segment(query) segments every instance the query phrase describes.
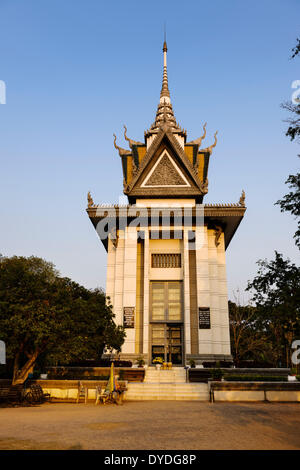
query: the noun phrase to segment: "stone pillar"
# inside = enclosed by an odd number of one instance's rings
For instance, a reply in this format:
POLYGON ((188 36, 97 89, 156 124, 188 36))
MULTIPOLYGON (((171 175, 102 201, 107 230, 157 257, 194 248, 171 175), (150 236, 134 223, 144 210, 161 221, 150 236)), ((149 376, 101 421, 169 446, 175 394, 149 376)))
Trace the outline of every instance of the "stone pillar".
POLYGON ((124 243, 125 241, 124 230, 119 230, 118 233, 119 234, 115 257, 115 273, 114 296, 114 301, 113 310, 116 316, 115 321, 117 325, 123 325, 123 293, 124 271, 124 243))
MULTIPOLYGON (((144 232, 145 236, 144 241, 144 322, 143 343, 143 353, 149 355, 149 229, 145 228, 144 232)), ((151 363, 151 358, 149 358, 149 363, 151 363)))
MULTIPOLYGON (((123 307, 134 307, 135 311, 135 326, 136 328, 136 274, 137 252, 137 234, 136 227, 126 227, 125 231, 124 250, 124 264, 123 287, 123 307)), ((129 354, 135 354, 135 328, 127 328, 126 331, 126 337, 125 342, 122 348, 122 353, 129 354)))
POLYGON ((188 229, 185 228, 183 232, 183 276, 184 280, 183 284, 184 316, 184 336, 185 354, 191 354, 191 335, 190 312, 190 289, 189 266, 189 248, 188 233, 188 229))
POLYGON ((220 315, 219 304, 219 280, 218 261, 218 257, 216 243, 215 230, 209 228, 208 233, 208 243, 209 265, 210 294, 210 312, 211 316, 212 344, 212 353, 218 355, 222 354, 221 335, 220 315))
POLYGON ((110 297, 110 302, 114 307, 114 301, 115 279, 115 267, 116 253, 116 249, 112 242, 110 238, 108 238, 108 246, 107 263, 106 284, 106 297, 110 297))
POLYGON ((218 267, 219 289, 219 308, 220 316, 219 320, 220 322, 221 334, 222 354, 226 356, 231 355, 230 338, 229 318, 228 303, 227 281, 226 270, 226 263, 225 250, 224 233, 222 233, 217 250, 218 260, 218 267))
MULTIPOLYGON (((210 279, 209 275, 208 252, 207 226, 201 226, 195 228, 196 254, 196 267, 197 289, 197 297, 198 307, 206 307, 210 308, 210 279)), ((212 343, 211 345, 212 336, 211 329, 198 329, 199 343, 199 355, 207 355, 212 354, 212 343)))

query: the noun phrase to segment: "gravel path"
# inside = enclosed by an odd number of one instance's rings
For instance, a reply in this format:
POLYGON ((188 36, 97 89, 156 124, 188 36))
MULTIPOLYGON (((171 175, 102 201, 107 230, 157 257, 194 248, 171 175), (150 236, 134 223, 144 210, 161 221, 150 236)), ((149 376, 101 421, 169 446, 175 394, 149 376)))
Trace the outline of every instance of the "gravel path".
POLYGON ((184 450, 219 449, 300 449, 300 405, 288 403, 275 404, 255 403, 224 403, 154 401, 150 402, 125 402, 123 406, 61 403, 47 403, 40 406, 0 408, 0 450, 21 449, 52 449, 104 449, 133 450, 137 449, 154 450, 163 450, 180 449, 184 450))

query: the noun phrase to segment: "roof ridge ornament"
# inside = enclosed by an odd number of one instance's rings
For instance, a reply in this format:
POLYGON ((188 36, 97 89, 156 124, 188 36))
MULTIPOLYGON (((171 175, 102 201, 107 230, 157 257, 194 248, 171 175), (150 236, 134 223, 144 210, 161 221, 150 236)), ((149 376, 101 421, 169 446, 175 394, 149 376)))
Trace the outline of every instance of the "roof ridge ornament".
POLYGON ((89 190, 87 194, 88 208, 93 208, 97 206, 95 205, 92 197, 90 192, 89 190))
POLYGON ((113 134, 114 138, 114 147, 119 151, 119 155, 121 156, 126 155, 130 155, 131 153, 130 151, 122 148, 118 146, 117 147, 116 140, 117 139, 115 134, 113 134))
POLYGON ((203 140, 204 140, 206 136, 206 128, 207 122, 205 122, 205 124, 203 126, 203 130, 204 132, 202 136, 197 139, 191 141, 186 144, 193 144, 201 146, 202 139, 203 140))
POLYGON ((138 141, 135 141, 127 137, 127 128, 125 124, 124 125, 124 136, 125 140, 129 142, 129 146, 132 150, 132 146, 135 145, 144 145, 144 144, 138 141))
POLYGON ((200 149, 201 152, 207 152, 211 154, 212 153, 212 149, 216 146, 217 142, 217 136, 216 138, 218 131, 216 131, 214 135, 214 139, 215 139, 214 143, 210 146, 204 149, 200 149))
POLYGON ((241 196, 239 200, 239 205, 243 207, 245 207, 245 192, 246 191, 242 190, 241 196))

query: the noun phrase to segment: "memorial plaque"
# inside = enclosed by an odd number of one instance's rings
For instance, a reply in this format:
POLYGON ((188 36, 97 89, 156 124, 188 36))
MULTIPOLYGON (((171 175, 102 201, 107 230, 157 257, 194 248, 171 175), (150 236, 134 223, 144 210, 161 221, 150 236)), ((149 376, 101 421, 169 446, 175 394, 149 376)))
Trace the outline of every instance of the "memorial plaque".
POLYGON ((210 329, 210 308, 199 307, 199 329, 210 329))
POLYGON ((135 307, 124 307, 123 310, 123 322, 124 328, 134 328, 134 315, 135 307))

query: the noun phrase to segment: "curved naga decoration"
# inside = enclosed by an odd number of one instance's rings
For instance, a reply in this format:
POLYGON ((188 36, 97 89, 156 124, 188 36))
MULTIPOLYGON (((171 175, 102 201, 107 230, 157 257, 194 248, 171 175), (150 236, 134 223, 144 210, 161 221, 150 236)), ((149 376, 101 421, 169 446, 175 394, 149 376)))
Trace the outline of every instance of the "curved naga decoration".
POLYGON ((90 191, 89 191, 87 195, 88 207, 88 208, 92 208, 96 206, 95 205, 92 197, 90 191))
POLYGON ((131 149, 133 145, 144 145, 144 144, 138 141, 135 141, 127 137, 127 128, 124 124, 124 136, 125 140, 129 142, 129 146, 131 149))
POLYGON ((119 151, 119 155, 121 156, 125 155, 129 155, 131 154, 130 151, 129 151, 118 146, 117 147, 116 140, 116 136, 117 135, 113 134, 114 138, 114 147, 119 151))
POLYGON ((214 233, 215 237, 215 245, 217 248, 220 244, 219 240, 221 236, 222 232, 222 227, 215 225, 214 233))
POLYGON ((241 196, 239 200, 239 205, 245 207, 245 192, 243 189, 242 192, 241 196))
POLYGON ((216 138, 218 131, 216 131, 214 135, 214 140, 215 138, 214 144, 213 144, 210 146, 204 149, 201 149, 201 152, 209 152, 210 154, 212 153, 212 149, 216 146, 217 142, 217 136, 216 138))
POLYGON ((203 130, 204 132, 202 136, 195 140, 188 142, 188 144, 193 144, 198 145, 200 146, 203 139, 205 139, 206 135, 206 127, 207 123, 205 123, 203 127, 203 130))
POLYGON ((201 185, 201 190, 203 194, 207 194, 208 192, 208 178, 206 178, 201 185))

